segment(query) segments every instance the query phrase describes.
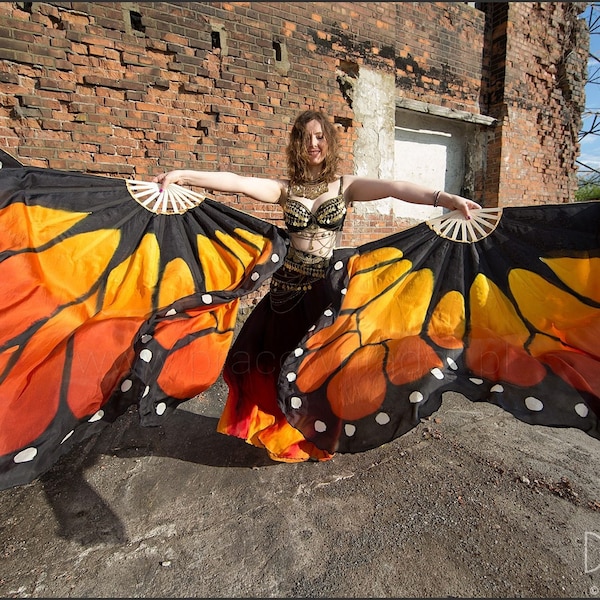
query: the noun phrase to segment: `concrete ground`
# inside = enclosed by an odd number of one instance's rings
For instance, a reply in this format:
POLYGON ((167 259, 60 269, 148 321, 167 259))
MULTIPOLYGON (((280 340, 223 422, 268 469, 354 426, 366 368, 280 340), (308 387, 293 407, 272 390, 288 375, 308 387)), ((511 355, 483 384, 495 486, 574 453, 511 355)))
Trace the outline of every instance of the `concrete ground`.
POLYGON ((447 394, 438 413, 401 438, 378 449, 355 455, 338 455, 326 463, 285 464, 270 462, 262 451, 214 431, 225 390, 217 384, 209 393, 183 404, 162 428, 140 428, 135 410, 62 459, 52 470, 27 486, 0 491, 0 594, 4 597, 290 597, 600 597, 600 442, 577 430, 534 427, 520 422, 492 405, 468 403, 461 395, 447 394))

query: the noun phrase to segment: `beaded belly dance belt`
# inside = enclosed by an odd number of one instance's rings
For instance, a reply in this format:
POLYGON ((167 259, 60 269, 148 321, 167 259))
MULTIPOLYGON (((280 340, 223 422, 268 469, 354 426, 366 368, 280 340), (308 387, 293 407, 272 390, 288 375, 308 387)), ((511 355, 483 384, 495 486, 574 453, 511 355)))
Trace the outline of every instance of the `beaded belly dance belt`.
POLYGON ((275 312, 286 312, 292 309, 302 298, 307 291, 311 289, 314 283, 323 279, 332 257, 320 257, 313 254, 307 253, 290 246, 282 267, 273 274, 270 285, 271 306, 275 312))

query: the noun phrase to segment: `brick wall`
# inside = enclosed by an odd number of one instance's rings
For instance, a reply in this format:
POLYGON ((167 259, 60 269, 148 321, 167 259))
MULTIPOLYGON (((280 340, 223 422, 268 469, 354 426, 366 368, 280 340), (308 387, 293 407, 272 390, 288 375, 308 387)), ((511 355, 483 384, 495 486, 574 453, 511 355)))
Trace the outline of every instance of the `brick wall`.
MULTIPOLYGON (((1 2, 0 7, 0 145, 27 164, 142 179, 172 168, 220 169, 267 176, 285 176, 284 151, 290 124, 300 109, 317 108, 327 111, 340 124, 345 157, 344 172, 354 171, 353 151, 358 123, 338 72, 352 73, 364 68, 380 70, 395 76, 397 96, 498 119, 498 126, 489 132, 486 169, 473 174, 476 199, 490 205, 572 200, 580 111, 583 106, 582 74, 587 51, 575 13, 582 3, 482 3, 483 11, 464 3, 384 2, 213 2, 209 3, 117 2, 1 2)), ((344 237, 344 245, 367 241, 403 226, 391 217, 365 218, 354 224, 358 233, 344 237)), ((280 209, 236 197, 224 197, 242 209, 279 223, 280 209)))
POLYGON ((513 2, 509 3, 489 3, 488 9, 491 24, 491 41, 488 45, 490 62, 493 66, 487 106, 489 114, 499 120, 498 126, 491 136, 488 151, 489 176, 494 185, 487 190, 487 199, 491 204, 508 205, 539 204, 573 201, 577 183, 577 168, 575 161, 579 153, 578 133, 581 128, 581 117, 585 104, 584 86, 587 75, 589 35, 585 21, 576 19, 586 3, 549 2, 545 3, 513 2))

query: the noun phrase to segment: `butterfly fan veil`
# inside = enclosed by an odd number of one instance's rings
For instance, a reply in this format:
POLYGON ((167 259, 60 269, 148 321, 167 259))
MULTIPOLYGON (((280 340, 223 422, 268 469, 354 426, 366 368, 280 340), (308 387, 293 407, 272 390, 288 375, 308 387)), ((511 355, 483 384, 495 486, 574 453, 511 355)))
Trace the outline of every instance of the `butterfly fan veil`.
POLYGON ((456 211, 356 249, 338 250, 328 273, 335 300, 288 358, 280 375, 280 404, 288 420, 309 440, 327 451, 355 452, 376 446, 402 435, 440 407, 444 391, 457 391, 471 400, 492 402, 526 423, 580 429, 597 438, 600 407, 600 202, 475 210, 469 221, 456 211))
POLYGON ((217 380, 232 340, 240 297, 258 288, 276 270, 285 255, 287 242, 278 227, 173 184, 160 191, 158 184, 24 166, 6 153, 0 155, 0 276, 3 285, 0 300, 0 489, 28 482, 49 468, 61 454, 123 413, 131 404, 138 404, 143 425, 156 424, 179 404, 206 389, 217 380))
MULTIPOLYGON (((4 289, 0 299, 0 489, 32 481, 68 450, 136 404, 143 425, 156 425, 182 402, 202 392, 217 380, 232 342, 240 297, 258 289, 281 265, 287 250, 287 234, 272 224, 173 184, 162 190, 154 183, 24 166, 0 150, 0 271, 4 289)), ((355 452, 378 446, 405 433, 440 407, 444 391, 457 391, 473 401, 491 402, 529 424, 578 428, 599 439, 600 383, 600 202, 480 209, 468 221, 455 211, 361 247, 336 250, 326 277, 333 301, 283 363, 278 387, 279 403, 289 423, 324 452, 355 452)))

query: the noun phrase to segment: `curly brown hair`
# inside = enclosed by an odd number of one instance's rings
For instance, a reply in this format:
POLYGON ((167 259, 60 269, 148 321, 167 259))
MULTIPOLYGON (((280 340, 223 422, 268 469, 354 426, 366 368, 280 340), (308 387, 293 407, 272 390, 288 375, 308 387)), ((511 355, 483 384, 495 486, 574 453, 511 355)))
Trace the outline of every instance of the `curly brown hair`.
POLYGON ((306 126, 311 120, 317 120, 321 125, 328 148, 319 180, 331 182, 337 178, 337 172, 340 161, 337 129, 323 112, 312 110, 307 110, 298 115, 293 125, 286 151, 288 166, 288 175, 291 182, 296 183, 305 182, 311 179, 310 172, 308 168, 308 160, 306 126))

